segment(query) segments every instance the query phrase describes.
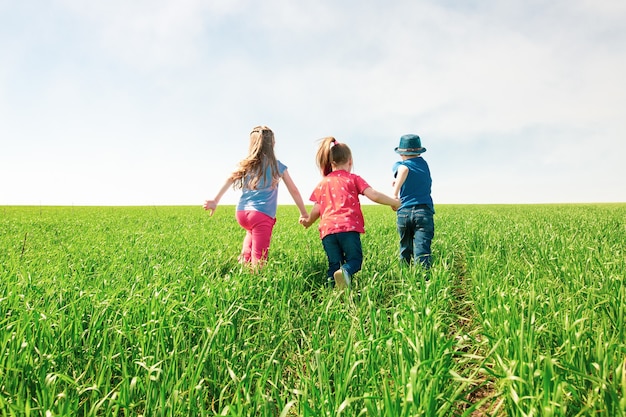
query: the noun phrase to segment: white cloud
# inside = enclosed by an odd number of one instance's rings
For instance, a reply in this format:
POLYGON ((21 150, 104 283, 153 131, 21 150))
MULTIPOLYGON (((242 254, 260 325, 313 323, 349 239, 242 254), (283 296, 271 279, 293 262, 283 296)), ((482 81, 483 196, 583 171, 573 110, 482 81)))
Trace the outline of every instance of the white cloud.
POLYGON ((198 58, 204 52, 201 38, 207 30, 207 26, 240 9, 242 3, 237 0, 213 0, 209 2, 198 0, 183 0, 174 2, 166 0, 146 0, 129 2, 124 0, 102 1, 59 0, 60 4, 79 17, 88 21, 99 34, 99 40, 107 53, 140 70, 149 70, 163 66, 177 68, 195 64, 198 58))

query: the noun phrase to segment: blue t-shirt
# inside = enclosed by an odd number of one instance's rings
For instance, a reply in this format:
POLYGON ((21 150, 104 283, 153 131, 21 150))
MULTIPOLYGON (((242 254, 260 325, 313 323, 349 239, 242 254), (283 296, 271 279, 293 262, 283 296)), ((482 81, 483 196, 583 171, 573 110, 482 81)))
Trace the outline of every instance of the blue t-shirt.
POLYGON ((401 201, 400 209, 413 207, 419 205, 428 205, 434 213, 434 207, 431 192, 432 181, 428 163, 421 157, 417 157, 397 162, 393 166, 394 177, 396 177, 400 165, 407 167, 409 171, 406 179, 401 188, 399 197, 401 201))
MULTIPOLYGON (((259 211, 273 218, 276 218, 278 191, 278 184, 272 186, 271 169, 268 167, 265 174, 265 178, 261 179, 256 189, 252 190, 246 187, 247 179, 244 180, 243 192, 237 207, 237 211, 259 211)), ((278 173, 282 176, 287 167, 278 160, 278 173)))

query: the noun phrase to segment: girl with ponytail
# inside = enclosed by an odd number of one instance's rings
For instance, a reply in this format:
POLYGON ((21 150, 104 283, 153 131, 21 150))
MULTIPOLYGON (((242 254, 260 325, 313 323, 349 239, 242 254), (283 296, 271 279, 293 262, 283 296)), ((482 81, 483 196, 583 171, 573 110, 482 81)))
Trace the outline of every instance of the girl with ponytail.
POLYGON ((316 156, 318 166, 323 177, 309 199, 315 203, 310 214, 301 219, 301 224, 307 228, 320 219, 319 230, 322 243, 328 259, 327 278, 337 289, 350 288, 353 275, 361 269, 363 258, 360 234, 365 233, 363 216, 358 195, 364 195, 373 202, 391 206, 395 211, 399 207, 400 201, 375 190, 361 177, 352 173, 353 163, 351 151, 348 145, 339 142, 333 137, 326 137, 320 141, 316 156))

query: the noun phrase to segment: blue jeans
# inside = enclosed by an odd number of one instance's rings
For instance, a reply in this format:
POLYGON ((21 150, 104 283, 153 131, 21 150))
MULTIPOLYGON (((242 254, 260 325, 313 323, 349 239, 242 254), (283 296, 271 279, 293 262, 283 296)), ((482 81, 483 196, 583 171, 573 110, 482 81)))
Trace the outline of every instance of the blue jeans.
POLYGON ((326 236, 321 240, 328 259, 329 266, 327 276, 332 279, 334 273, 343 266, 344 270, 351 276, 361 269, 363 259, 360 235, 358 232, 344 232, 340 233, 332 234, 326 236))
POLYGON ((426 268, 430 268, 431 264, 431 242, 434 236, 434 212, 427 206, 422 205, 414 207, 398 209, 397 216, 397 227, 400 238, 400 260, 409 264, 414 260, 418 262, 426 268))

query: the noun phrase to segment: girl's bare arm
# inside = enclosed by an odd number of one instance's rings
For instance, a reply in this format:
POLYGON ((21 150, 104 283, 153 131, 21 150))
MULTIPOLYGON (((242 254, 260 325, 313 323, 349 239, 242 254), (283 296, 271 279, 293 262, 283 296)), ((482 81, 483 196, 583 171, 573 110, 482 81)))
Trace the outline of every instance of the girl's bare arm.
POLYGON ((302 217, 307 217, 308 215, 307 211, 300 193, 297 187, 289 174, 287 168, 283 173, 283 180, 287 188, 299 210, 302 217))
POLYGON ((400 207, 400 202, 397 198, 393 198, 376 190, 369 186, 363 193, 366 197, 372 201, 377 203, 391 206, 395 211, 400 207))
POLYGON ((306 228, 310 227, 320 216, 319 204, 315 203, 309 215, 304 218, 301 218, 301 219, 300 223, 306 228))
POLYGON ((205 210, 209 211, 210 216, 212 216, 220 200, 229 188, 233 186, 234 180, 230 176, 224 183, 213 200, 206 200, 203 206, 205 210))

